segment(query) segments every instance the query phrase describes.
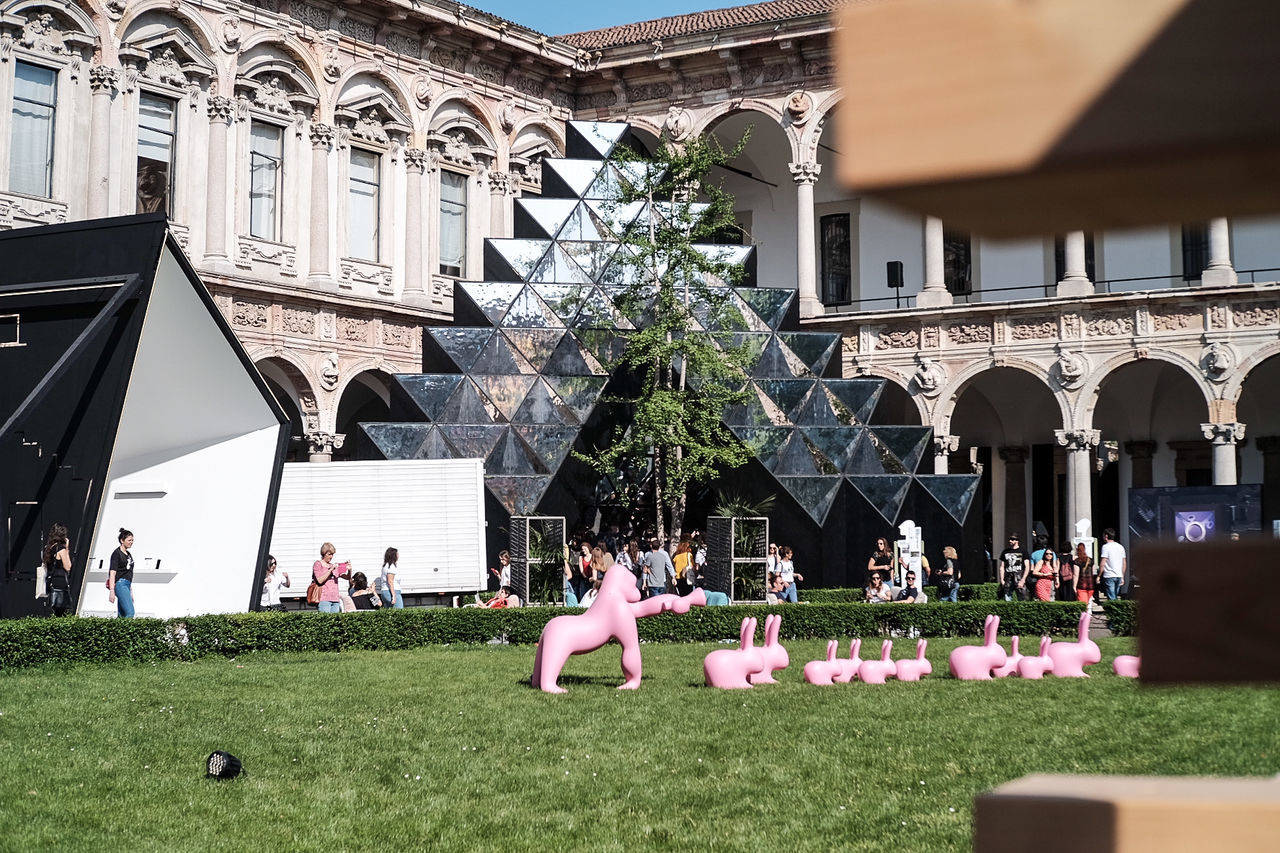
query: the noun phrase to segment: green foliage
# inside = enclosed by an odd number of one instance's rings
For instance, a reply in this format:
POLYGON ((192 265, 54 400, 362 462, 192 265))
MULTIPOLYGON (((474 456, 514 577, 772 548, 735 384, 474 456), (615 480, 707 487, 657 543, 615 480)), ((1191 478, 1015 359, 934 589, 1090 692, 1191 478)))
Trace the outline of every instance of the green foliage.
POLYGON ((1137 602, 1129 600, 1110 600, 1104 602, 1103 607, 1106 615, 1109 630, 1116 636, 1136 636, 1138 628, 1138 621, 1137 602))
MULTIPOLYGON (((335 614, 308 612, 208 615, 167 620, 70 618, 0 621, 0 670, 56 663, 152 662, 166 660, 192 661, 212 656, 232 657, 254 652, 337 652, 353 650, 399 650, 431 645, 482 644, 497 640, 514 644, 536 644, 547 621, 559 615, 581 611, 544 606, 505 609, 459 608, 411 609, 335 614)), ((1001 634, 1073 634, 1082 604, 986 601, 914 605, 824 604, 695 608, 688 614, 662 614, 639 621, 639 634, 646 641, 704 642, 736 637, 743 617, 758 616, 762 632, 764 615, 776 612, 784 616, 782 637, 819 638, 890 635, 916 629, 924 636, 961 636, 981 634, 986 614, 1001 615, 1001 634)))
MULTIPOLYGON (((831 588, 829 589, 801 589, 799 595, 804 602, 816 603, 865 602, 865 588, 831 588)), ((957 598, 962 602, 969 601, 996 601, 1001 599, 999 585, 994 583, 985 583, 981 584, 961 584, 957 598)), ((925 591, 930 597, 931 602, 937 602, 939 597, 935 586, 926 586, 925 591)))

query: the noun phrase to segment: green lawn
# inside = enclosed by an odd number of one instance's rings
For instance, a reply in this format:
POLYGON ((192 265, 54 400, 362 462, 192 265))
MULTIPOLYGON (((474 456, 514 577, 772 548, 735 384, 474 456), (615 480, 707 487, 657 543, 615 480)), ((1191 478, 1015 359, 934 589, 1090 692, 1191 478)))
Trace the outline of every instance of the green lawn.
MULTIPOLYGON (((800 669, 826 649, 821 641, 790 641, 792 664, 776 684, 739 692, 702 688, 701 659, 713 645, 646 644, 644 685, 636 693, 612 689, 621 681, 616 648, 572 659, 562 680, 570 694, 550 697, 527 687, 532 647, 434 647, 410 651, 248 656, 234 660, 0 671, 0 850, 64 849, 193 850, 639 849, 932 851, 969 849, 972 796, 1028 772, 1273 775, 1280 769, 1280 688, 1144 688, 1109 674, 1111 656, 1131 650, 1129 640, 1102 641, 1104 659, 1091 680, 957 682, 946 675, 946 655, 959 641, 930 642, 935 675, 918 684, 807 686, 800 669), (204 756, 220 747, 242 757, 248 775, 232 783, 203 779, 204 756)), ((914 651, 914 643, 900 640, 898 657, 914 651)))

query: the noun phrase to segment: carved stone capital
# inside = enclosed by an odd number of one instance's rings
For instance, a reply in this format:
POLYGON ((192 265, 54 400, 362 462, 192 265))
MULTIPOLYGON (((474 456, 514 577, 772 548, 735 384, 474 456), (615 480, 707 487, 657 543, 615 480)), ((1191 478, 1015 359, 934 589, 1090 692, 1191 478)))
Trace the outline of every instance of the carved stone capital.
POLYGON ((1069 452, 1080 451, 1087 451, 1097 447, 1101 442, 1100 431, 1096 429, 1080 429, 1076 430, 1055 430, 1055 438, 1058 445, 1066 448, 1069 452))
POLYGON ((1209 423, 1201 424, 1202 432, 1205 439, 1211 440, 1214 445, 1234 444, 1244 439, 1246 428, 1246 424, 1236 422, 1234 423, 1209 423))
POLYGON ((1148 459, 1152 458, 1157 449, 1157 442, 1149 440, 1124 441, 1123 447, 1125 452, 1135 459, 1148 459))
POLYGON ((118 69, 103 65, 91 65, 89 71, 89 83, 92 94, 111 94, 117 85, 119 80, 120 74, 118 69))
POLYGON ((345 441, 345 435, 319 431, 307 432, 305 437, 309 445, 310 454, 331 454, 334 450, 341 449, 345 441))
POLYGON ((322 123, 313 123, 309 130, 309 137, 314 148, 327 150, 332 147, 336 137, 336 130, 333 126, 322 123))
POLYGON ((788 167, 792 175, 794 182, 799 185, 804 184, 813 185, 817 182, 822 169, 821 165, 817 163, 789 163, 788 167))
POLYGON ((933 437, 934 451, 935 455, 942 455, 957 452, 959 445, 959 437, 952 435, 939 435, 935 434, 933 437))
POLYGON ((214 95, 207 98, 207 107, 209 119, 213 123, 221 122, 229 125, 236 113, 235 102, 230 97, 214 95))
POLYGON ((511 174, 503 172, 491 171, 487 173, 489 186, 491 194, 496 195, 504 195, 511 194, 514 189, 514 185, 511 174))
POLYGON ((427 165, 427 151, 417 148, 410 148, 405 150, 404 154, 407 171, 412 174, 416 174, 420 175, 424 173, 427 165))

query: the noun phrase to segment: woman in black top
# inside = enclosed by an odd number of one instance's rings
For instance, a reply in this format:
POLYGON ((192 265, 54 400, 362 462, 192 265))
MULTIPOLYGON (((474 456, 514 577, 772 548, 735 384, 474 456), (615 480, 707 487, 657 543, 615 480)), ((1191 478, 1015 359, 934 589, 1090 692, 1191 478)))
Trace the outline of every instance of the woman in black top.
POLYGON ((350 586, 350 596, 357 610, 369 610, 376 609, 382 606, 382 600, 369 586, 366 576, 361 572, 355 572, 351 579, 350 586))
POLYGON ((891 577, 892 553, 887 539, 879 536, 876 541, 876 547, 868 561, 867 568, 868 578, 878 570, 881 574, 883 580, 891 577))
POLYGON ((51 527, 43 555, 43 560, 46 570, 46 590, 52 611, 55 616, 65 615, 71 607, 70 572, 71 566, 68 532, 65 526, 55 523, 51 527))
POLYGON ((110 602, 117 604, 118 615, 123 618, 133 618, 135 611, 131 590, 134 565, 134 557, 129 553, 134 541, 134 535, 128 530, 121 528, 118 536, 120 547, 112 553, 107 583, 110 602))

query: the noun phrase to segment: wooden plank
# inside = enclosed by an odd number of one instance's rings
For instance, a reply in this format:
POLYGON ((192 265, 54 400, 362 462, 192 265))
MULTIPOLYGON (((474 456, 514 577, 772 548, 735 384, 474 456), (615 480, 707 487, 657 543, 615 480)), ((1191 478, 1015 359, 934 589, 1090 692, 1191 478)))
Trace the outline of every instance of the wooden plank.
POLYGON ((1280 211, 1280 184, 1275 163, 1280 154, 1280 76, 1267 69, 1267 51, 1280 34, 1280 4, 1256 0, 897 0, 893 2, 852 4, 841 11, 837 50, 843 99, 838 112, 841 177, 849 186, 982 234, 1000 237, 1184 221, 1280 211))

